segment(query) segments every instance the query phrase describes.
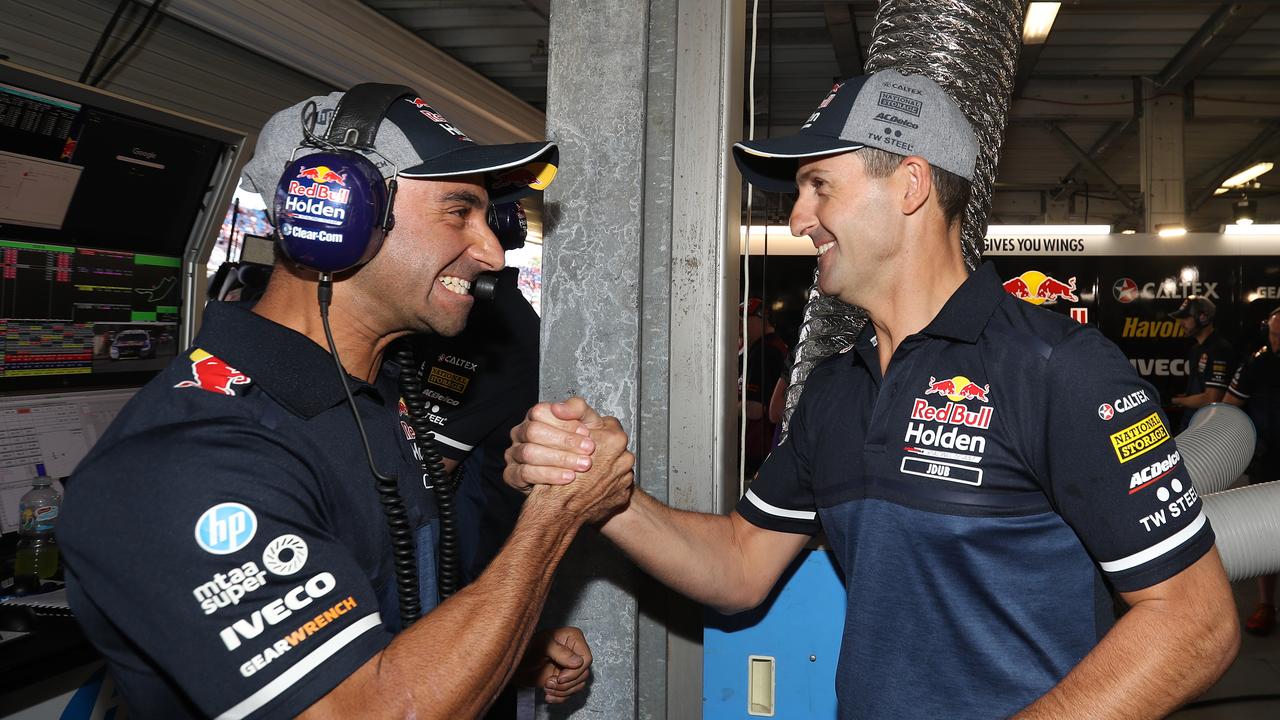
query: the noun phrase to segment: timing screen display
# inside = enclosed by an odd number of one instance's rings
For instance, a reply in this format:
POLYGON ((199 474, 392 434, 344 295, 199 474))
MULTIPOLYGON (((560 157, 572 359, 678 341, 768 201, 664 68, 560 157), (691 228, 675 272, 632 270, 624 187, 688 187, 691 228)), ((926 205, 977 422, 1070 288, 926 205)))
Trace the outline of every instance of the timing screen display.
POLYGON ((180 258, 0 239, 0 379, 46 376, 144 371, 162 368, 177 352, 177 325, 180 307, 180 258))

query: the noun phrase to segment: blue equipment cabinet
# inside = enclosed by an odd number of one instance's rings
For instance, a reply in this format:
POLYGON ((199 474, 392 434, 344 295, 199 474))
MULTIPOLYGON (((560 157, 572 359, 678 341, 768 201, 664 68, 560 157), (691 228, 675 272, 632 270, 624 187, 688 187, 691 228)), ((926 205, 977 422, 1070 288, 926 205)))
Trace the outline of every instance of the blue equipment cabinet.
POLYGON ((708 610, 704 628, 703 720, 744 720, 755 717, 771 717, 805 720, 832 720, 836 719, 835 676, 845 616, 845 590, 842 579, 826 550, 805 550, 768 600, 755 610, 728 617, 708 610))

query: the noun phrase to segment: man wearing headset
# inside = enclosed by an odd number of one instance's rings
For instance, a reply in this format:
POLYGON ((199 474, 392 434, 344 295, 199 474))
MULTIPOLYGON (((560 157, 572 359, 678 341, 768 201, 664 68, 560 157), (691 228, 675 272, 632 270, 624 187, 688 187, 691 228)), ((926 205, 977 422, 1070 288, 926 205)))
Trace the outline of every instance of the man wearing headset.
POLYGON ((192 348, 141 389, 70 479, 58 536, 67 560, 69 598, 86 634, 104 656, 131 712, 146 717, 477 717, 517 670, 526 670, 553 701, 582 688, 591 658, 579 633, 553 632, 521 662, 559 560, 581 526, 601 519, 630 495, 632 458, 616 436, 575 435, 572 446, 598 455, 530 491, 511 539, 485 575, 438 606, 435 579, 436 509, 429 475, 423 473, 411 419, 396 385, 400 367, 386 355, 391 341, 411 333, 457 334, 474 302, 468 291, 479 273, 502 268, 503 255, 485 219, 492 199, 540 190, 555 172, 556 148, 548 142, 480 147, 409 89, 359 88, 309 100, 310 137, 326 139, 337 118, 361 111, 370 118, 369 180, 360 187, 353 172, 306 161, 322 142, 304 140, 301 103, 270 118, 244 175, 245 187, 277 200, 277 231, 298 234, 296 215, 279 216, 281 206, 339 221, 353 210, 342 203, 385 180, 399 185, 386 220, 360 237, 341 224, 340 241, 383 242, 366 264, 337 274, 331 284, 331 339, 318 309, 317 274, 296 258, 279 254, 266 294, 251 308, 211 302, 192 348), (416 590, 425 613, 415 620, 408 597, 416 590), (384 504, 403 516, 391 533, 384 504), (372 465, 392 486, 375 488, 372 465), (356 411, 368 433, 357 431, 356 411))
MULTIPOLYGON (((737 166, 756 187, 798 193, 789 221, 794 235, 811 237, 817 252, 820 290, 866 310, 870 319, 853 346, 813 368, 791 420, 791 433, 765 461, 750 489, 728 517, 673 510, 636 489, 626 510, 607 521, 602 531, 655 579, 724 613, 759 606, 812 535, 822 530, 846 578, 847 610, 836 688, 841 718, 1161 718, 1208 687, 1228 667, 1239 639, 1233 600, 1209 527, 1160 411, 1155 391, 1099 331, 1010 297, 990 263, 969 274, 960 250, 961 223, 977 154, 977 141, 966 118, 936 82, 887 70, 837 84, 798 134, 735 145, 737 166), (1116 622, 1109 590, 1117 589, 1131 608, 1116 622)), ((539 405, 513 434, 508 473, 529 478, 551 469, 520 465, 536 444, 599 422, 584 402, 574 400, 567 406, 539 405)))
POLYGON ((1196 409, 1215 402, 1222 402, 1236 367, 1236 353, 1229 343, 1216 331, 1214 320, 1217 307, 1207 297, 1191 296, 1185 299, 1178 309, 1170 313, 1169 317, 1178 320, 1186 334, 1193 341, 1187 355, 1188 371, 1186 388, 1184 392, 1171 398, 1171 404, 1185 409, 1179 424, 1179 430, 1186 429, 1196 409))

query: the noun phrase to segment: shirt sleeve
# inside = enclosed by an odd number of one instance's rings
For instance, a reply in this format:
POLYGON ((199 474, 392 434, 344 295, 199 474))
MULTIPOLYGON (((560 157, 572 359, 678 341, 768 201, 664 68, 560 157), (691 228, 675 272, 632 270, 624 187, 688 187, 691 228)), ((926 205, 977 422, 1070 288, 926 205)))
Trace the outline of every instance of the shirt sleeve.
MULTIPOLYGON (((810 447, 814 440, 806 429, 806 395, 802 395, 800 402, 793 414, 789 435, 767 457, 745 495, 737 502, 736 511, 755 526, 775 531, 815 535, 820 528, 811 479, 810 447)), ((814 392, 812 385, 808 390, 814 392)))
POLYGON ((1162 582, 1189 566, 1213 546, 1214 535, 1160 407, 1155 389, 1137 375, 1117 347, 1092 328, 1081 327, 1055 348, 1047 364, 1045 438, 1048 492, 1059 513, 1074 530, 1110 582, 1120 591, 1135 591, 1162 582))
POLYGON ((1242 361, 1236 371, 1228 387, 1228 392, 1242 399, 1248 400, 1254 392, 1254 385, 1256 381, 1255 363, 1253 358, 1249 357, 1242 361))
POLYGON ((226 420, 170 426, 121 443, 78 470, 69 482, 58 538, 67 562, 72 608, 85 607, 87 617, 102 616, 132 646, 132 652, 112 658, 113 648, 102 648, 109 660, 136 667, 139 658, 178 687, 205 716, 229 718, 284 717, 300 713, 339 684, 389 643, 392 636, 383 626, 374 589, 349 549, 335 536, 308 461, 279 442, 266 429, 247 420, 226 420))
POLYGON ((1236 365, 1234 352, 1225 343, 1211 349, 1208 354, 1204 377, 1205 386, 1227 390, 1236 365))

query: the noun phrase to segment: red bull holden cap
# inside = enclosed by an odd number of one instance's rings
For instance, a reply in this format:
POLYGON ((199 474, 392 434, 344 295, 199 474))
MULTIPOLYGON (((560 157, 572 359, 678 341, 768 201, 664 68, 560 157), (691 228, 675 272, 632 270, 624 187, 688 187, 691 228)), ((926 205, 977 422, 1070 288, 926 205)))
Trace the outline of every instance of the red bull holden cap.
POLYGON ((1207 298, 1199 296, 1191 296, 1186 298, 1177 310, 1169 313, 1169 317, 1179 319, 1201 315, 1205 315, 1206 320, 1212 320, 1216 313, 1216 306, 1207 298))
POLYGON ((836 85, 795 135, 735 143, 733 150, 738 167, 747 180, 763 190, 796 193, 795 176, 800 159, 828 156, 869 147, 904 156, 921 156, 932 165, 972 182, 979 148, 972 126, 957 105, 935 81, 920 75, 904 75, 895 70, 884 70, 873 74, 854 77, 836 85))
MULTIPOLYGON (((474 174, 484 174, 492 203, 509 202, 545 188, 555 176, 558 163, 558 147, 549 141, 491 145, 480 145, 469 138, 423 98, 406 95, 392 102, 378 128, 375 153, 367 155, 388 180, 394 173, 403 178, 435 179, 474 174)), ((262 128, 253 158, 244 169, 241 186, 268 199, 273 195, 283 169, 303 140, 301 113, 307 102, 316 102, 315 135, 325 136, 344 93, 337 92, 324 96, 316 96, 276 113, 262 128)), ((295 157, 303 157, 319 150, 304 147, 295 157)))

